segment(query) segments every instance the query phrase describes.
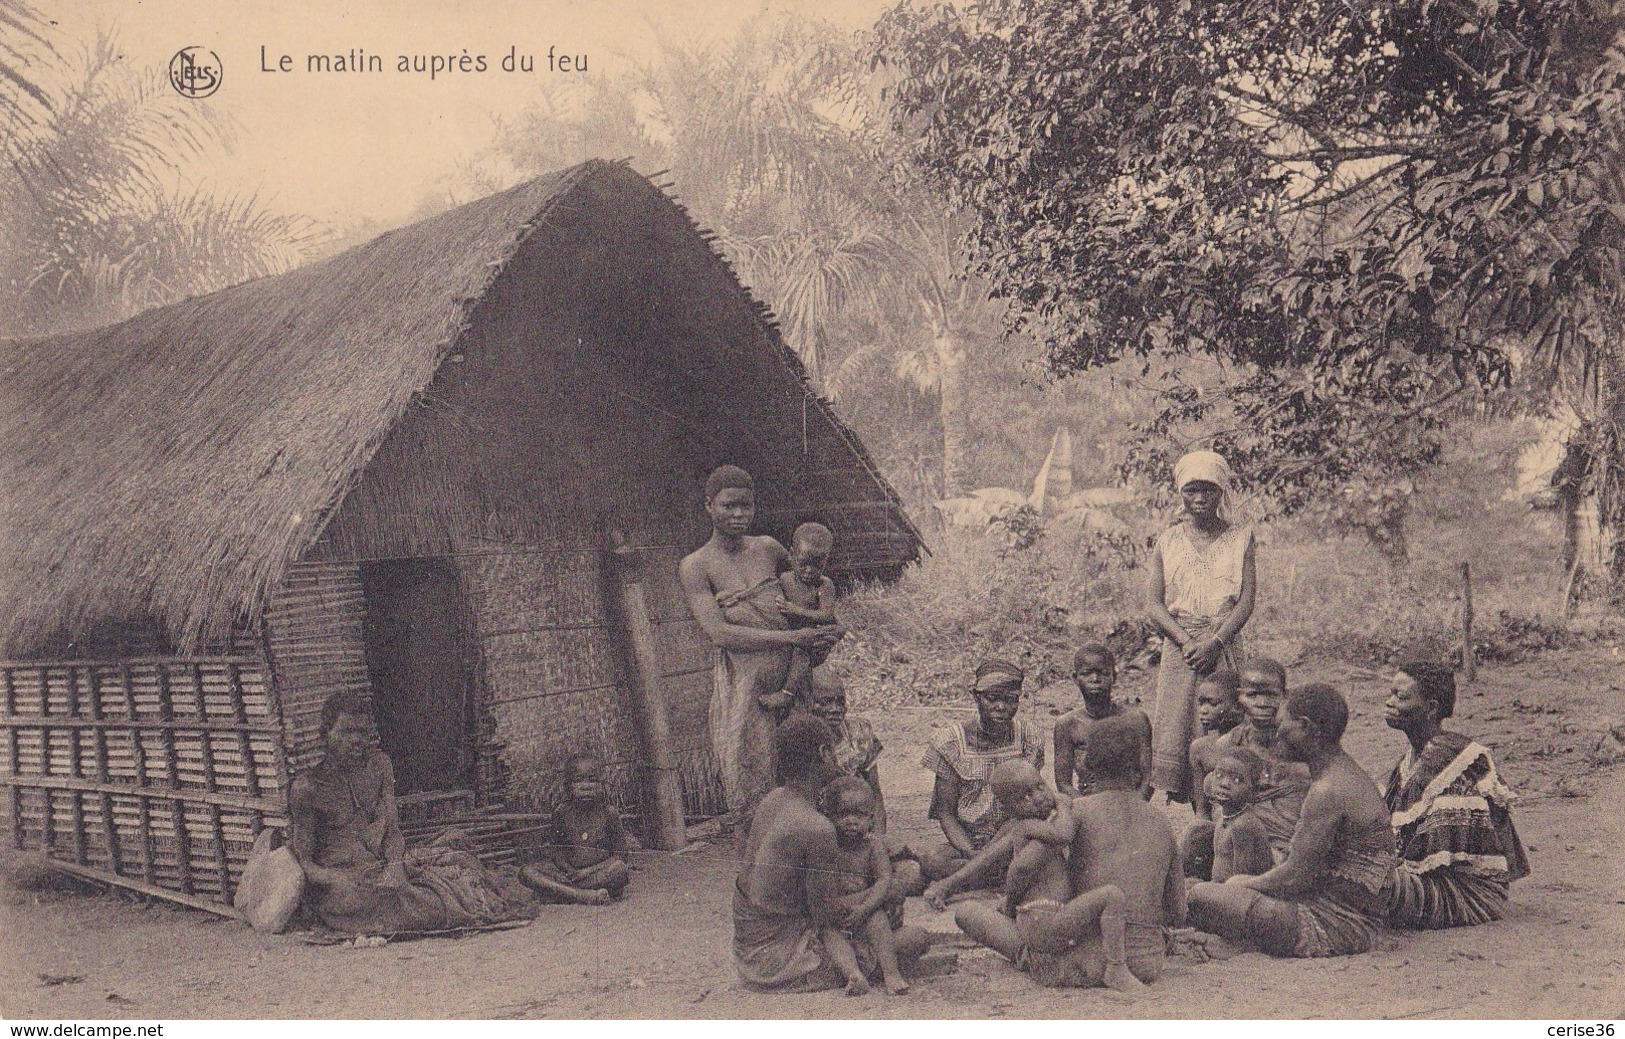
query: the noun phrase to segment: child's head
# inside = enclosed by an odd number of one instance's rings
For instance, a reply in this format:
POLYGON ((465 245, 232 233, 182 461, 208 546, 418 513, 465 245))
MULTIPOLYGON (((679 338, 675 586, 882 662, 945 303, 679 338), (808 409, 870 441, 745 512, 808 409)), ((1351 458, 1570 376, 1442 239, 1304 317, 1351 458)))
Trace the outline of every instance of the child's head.
POLYGON ((1249 659, 1240 671, 1240 687, 1239 700, 1251 724, 1268 729, 1276 726, 1279 709, 1286 696, 1287 681, 1285 668, 1273 659, 1259 657, 1249 659))
POLYGON ((829 529, 820 523, 808 522, 797 527, 792 537, 790 552, 792 568, 797 579, 805 584, 817 584, 822 580, 829 556, 833 548, 833 536, 829 529))
POLYGON ((847 714, 847 700, 844 686, 839 676, 826 665, 810 670, 805 703, 806 709, 832 726, 842 726, 847 714))
POLYGON ((1139 786, 1144 779, 1141 758, 1142 741, 1141 730, 1129 718, 1119 715, 1103 720, 1089 735, 1084 746, 1084 765, 1096 778, 1096 789, 1107 789, 1102 784, 1110 784, 1120 789, 1131 789, 1139 786))
POLYGON ((1081 694, 1088 700, 1109 699, 1115 682, 1116 659, 1109 648, 1101 642, 1089 642, 1080 647, 1075 653, 1072 670, 1072 676, 1081 694))
POLYGON ((1266 764, 1260 756, 1246 747, 1226 747, 1217 755, 1212 773, 1212 800, 1228 809, 1240 809, 1251 801, 1264 779, 1266 764))
POLYGON ((1005 811, 1016 818, 1039 819, 1047 817, 1055 806, 1054 796, 1045 785, 1042 778, 1032 764, 1024 759, 1015 759, 1002 762, 994 768, 991 778, 993 794, 1005 811))
POLYGON ((820 811, 834 823, 838 839, 844 843, 854 843, 871 833, 874 825, 875 798, 873 790, 867 782, 854 776, 840 776, 828 783, 821 791, 819 802, 820 811))
POLYGON ((1202 679, 1197 686, 1197 719, 1204 733, 1224 733, 1238 724, 1243 714, 1239 699, 1241 683, 1239 672, 1227 669, 1215 672, 1202 679))
POLYGON ((606 797, 607 789, 603 779, 603 765, 598 758, 589 754, 580 754, 569 757, 565 769, 565 781, 572 800, 579 803, 602 803, 606 797))

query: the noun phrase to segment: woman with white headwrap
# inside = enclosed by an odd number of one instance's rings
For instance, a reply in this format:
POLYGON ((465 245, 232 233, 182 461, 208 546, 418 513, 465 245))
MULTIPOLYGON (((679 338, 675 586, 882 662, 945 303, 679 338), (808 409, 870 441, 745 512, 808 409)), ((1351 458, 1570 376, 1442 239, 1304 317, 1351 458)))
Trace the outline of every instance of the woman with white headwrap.
POLYGON ((1189 744, 1195 733, 1195 687, 1198 679, 1222 667, 1238 670, 1242 655, 1238 636, 1252 614, 1255 596, 1254 539, 1252 529, 1229 522, 1224 507, 1233 476, 1225 459, 1213 451, 1195 451, 1184 456, 1174 466, 1174 480, 1185 514, 1160 536, 1151 558, 1148 598, 1149 614, 1164 636, 1153 721, 1152 787, 1167 793, 1170 800, 1187 801, 1190 797, 1189 744))

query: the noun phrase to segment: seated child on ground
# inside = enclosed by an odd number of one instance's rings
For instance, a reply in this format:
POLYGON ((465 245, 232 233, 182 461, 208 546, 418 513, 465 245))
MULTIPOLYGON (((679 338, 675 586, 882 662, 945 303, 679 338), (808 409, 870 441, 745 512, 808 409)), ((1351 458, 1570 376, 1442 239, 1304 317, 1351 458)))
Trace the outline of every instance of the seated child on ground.
MULTIPOLYGON (((824 572, 833 546, 833 534, 820 523, 803 523, 793 533, 789 554, 791 567, 779 576, 785 603, 780 609, 791 629, 839 624, 834 608, 835 587, 824 572)), ((786 689, 794 691, 803 688, 809 671, 822 665, 830 650, 826 648, 817 650, 795 649, 786 682, 786 689)))
POLYGON ((1192 741, 1188 752, 1192 779, 1192 804, 1196 818, 1181 837, 1181 858, 1185 876, 1204 880, 1211 879, 1214 810, 1208 795, 1207 780, 1219 749, 1219 739, 1240 723, 1244 715, 1239 699, 1240 673, 1228 669, 1218 671, 1202 679, 1197 686, 1197 720, 1204 733, 1192 741))
MULTIPOLYGON (((1074 656, 1072 676, 1082 700, 1081 706, 1058 719, 1054 729, 1054 774, 1057 793, 1064 798, 1093 793, 1094 776, 1088 765, 1085 748, 1091 734, 1109 718, 1125 718, 1132 721, 1142 740, 1143 770, 1149 777, 1152 748, 1151 721, 1142 709, 1113 700, 1117 660, 1108 647, 1101 642, 1090 642, 1080 647, 1074 656)), ((1151 788, 1148 781, 1144 791, 1149 799, 1151 788)))
POLYGON ((890 861, 883 840, 873 833, 875 802, 873 790, 866 781, 853 776, 842 776, 827 784, 820 795, 820 811, 833 822, 836 833, 836 857, 824 866, 837 874, 847 913, 843 926, 825 926, 820 933, 826 950, 847 981, 847 995, 865 995, 870 988, 850 937, 859 935, 874 954, 887 992, 900 995, 910 990, 898 967, 893 931, 902 924, 902 898, 892 890, 890 861))
MULTIPOLYGON (((1007 838, 1012 846, 1003 902, 998 911, 981 902, 964 903, 955 913, 956 924, 969 936, 1006 956, 1044 985, 1103 985, 1127 992, 1144 987, 1125 964, 1127 922, 1123 890, 1110 884, 1071 896, 1071 873, 1064 849, 1078 837, 1077 810, 1090 806, 1091 798, 1055 801, 1030 763, 1018 760, 999 765, 993 780, 1004 788, 1004 800, 1013 812, 1028 813, 1012 821, 996 841, 1007 838), (1076 946, 1097 937, 1104 962, 1101 975, 1095 976, 1077 958, 1076 946), (1047 805, 1051 809, 1041 822, 1033 817, 1047 805)), ((1135 736, 1131 722, 1115 726, 1130 748, 1135 736)), ((1139 778, 1135 761, 1133 784, 1128 789, 1137 789, 1139 778)))
POLYGON ((1275 866, 1266 830, 1251 809, 1266 766, 1262 758, 1247 748, 1233 747, 1220 750, 1212 770, 1211 798, 1217 810, 1218 818, 1215 824, 1212 880, 1220 884, 1234 875, 1263 875, 1275 866))
MULTIPOLYGON (((988 844, 951 875, 928 886, 923 896, 935 909, 945 909, 948 900, 962 893, 996 883, 1013 866, 1016 853, 1034 840, 1061 848, 1071 837, 1058 822, 1064 810, 1042 781, 1034 767, 1024 759, 1014 759, 996 765, 991 780, 993 796, 1008 818, 988 844)), ((1007 915, 1014 915, 1013 903, 1007 915)))
POLYGON ((1239 701, 1241 683, 1239 673, 1227 669, 1217 671, 1201 680, 1197 687, 1197 718, 1203 733, 1191 742, 1189 752, 1189 760, 1192 772, 1193 807, 1198 818, 1212 818, 1204 783, 1208 774, 1212 771, 1218 750, 1219 739, 1241 722, 1244 713, 1239 701))
POLYGON ((630 879, 629 856, 640 845, 625 829, 617 811, 609 802, 601 761, 590 754, 572 756, 566 764, 565 779, 569 799, 554 815, 549 842, 537 860, 521 868, 521 879, 546 899, 557 902, 601 905, 621 896, 630 879))

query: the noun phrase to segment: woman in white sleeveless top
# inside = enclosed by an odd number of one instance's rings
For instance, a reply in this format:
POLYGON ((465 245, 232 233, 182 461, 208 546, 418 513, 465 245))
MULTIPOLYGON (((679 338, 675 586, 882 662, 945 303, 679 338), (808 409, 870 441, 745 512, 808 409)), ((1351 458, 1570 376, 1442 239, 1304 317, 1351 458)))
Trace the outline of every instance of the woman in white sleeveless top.
POLYGON ((1190 800, 1189 744, 1195 733, 1195 687, 1199 678, 1221 668, 1238 669, 1243 657, 1239 637, 1253 610, 1255 595, 1254 539, 1252 529, 1229 522, 1223 506, 1231 487, 1231 470, 1223 457, 1212 451, 1196 451, 1182 457, 1174 467, 1174 480, 1186 513, 1160 536, 1151 558, 1148 597, 1149 614, 1164 636, 1153 721, 1152 786, 1177 802, 1190 800))

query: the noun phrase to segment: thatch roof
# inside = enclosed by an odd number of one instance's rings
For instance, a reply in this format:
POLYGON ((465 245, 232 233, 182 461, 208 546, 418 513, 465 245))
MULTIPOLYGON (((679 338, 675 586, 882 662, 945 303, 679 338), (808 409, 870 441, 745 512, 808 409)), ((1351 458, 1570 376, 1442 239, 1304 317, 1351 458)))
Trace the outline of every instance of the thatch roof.
MULTIPOLYGON (((658 195, 660 190, 622 164, 595 161, 527 183, 402 229, 318 263, 140 314, 120 324, 41 339, 0 344, 0 653, 20 653, 53 635, 78 633, 110 621, 154 616, 182 646, 220 637, 237 621, 255 618, 287 567, 309 549, 388 434, 452 353, 487 291, 525 240, 585 188, 658 195)), ((857 441, 814 396, 812 416, 845 444, 848 473, 862 475, 866 498, 909 534, 896 563, 916 557, 918 537, 857 441)), ((778 356, 783 379, 802 393, 805 374, 763 310, 755 306, 686 215, 683 223, 754 316, 762 348, 778 356)))

